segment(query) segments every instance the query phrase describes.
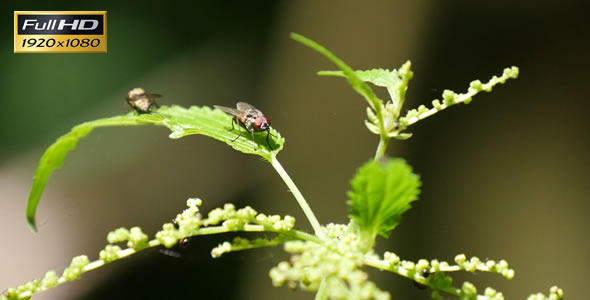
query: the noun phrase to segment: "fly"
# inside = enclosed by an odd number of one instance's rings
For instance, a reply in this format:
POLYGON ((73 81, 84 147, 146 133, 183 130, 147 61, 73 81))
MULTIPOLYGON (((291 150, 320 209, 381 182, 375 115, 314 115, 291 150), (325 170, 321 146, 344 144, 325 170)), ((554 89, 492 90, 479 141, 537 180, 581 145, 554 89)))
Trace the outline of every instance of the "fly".
POLYGON ((243 102, 238 102, 236 105, 236 109, 232 108, 214 105, 214 107, 224 112, 233 116, 232 123, 232 130, 234 130, 234 121, 238 126, 239 135, 231 141, 235 141, 242 135, 240 126, 247 130, 252 135, 252 140, 255 144, 255 151, 256 149, 256 144, 254 138, 254 133, 265 131, 267 132, 266 140, 268 145, 271 150, 274 150, 270 144, 269 140, 270 132, 270 120, 259 110, 247 103, 243 102))
POLYGON ((134 88, 128 92, 126 99, 129 105, 139 113, 150 113, 152 108, 158 108, 158 105, 154 99, 162 97, 162 95, 156 94, 146 94, 143 88, 134 88))

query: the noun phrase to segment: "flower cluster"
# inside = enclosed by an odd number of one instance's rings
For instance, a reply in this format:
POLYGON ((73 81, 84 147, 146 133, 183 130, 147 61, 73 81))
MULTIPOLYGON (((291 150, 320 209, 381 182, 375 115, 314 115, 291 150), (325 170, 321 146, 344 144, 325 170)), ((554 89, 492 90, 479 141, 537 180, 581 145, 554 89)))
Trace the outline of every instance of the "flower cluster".
POLYGON ((280 233, 275 238, 270 240, 261 238, 250 240, 239 237, 234 238, 232 242, 225 242, 212 249, 211 254, 214 258, 220 257, 222 254, 234 251, 238 251, 264 247, 276 246, 294 238, 292 230, 295 224, 295 219, 288 215, 283 218, 278 215, 272 215, 268 216, 262 213, 259 213, 249 206, 236 210, 232 204, 227 204, 222 208, 218 208, 211 211, 204 223, 208 225, 215 225, 221 223, 223 227, 230 231, 267 231, 280 233))
POLYGON ((251 241, 239 238, 234 239, 233 243, 224 243, 211 252, 216 257, 225 252, 250 249, 258 247, 274 246, 296 238, 304 238, 313 239, 314 236, 293 230, 295 219, 290 216, 281 217, 277 215, 267 215, 257 212, 249 206, 237 210, 233 204, 226 204, 221 208, 216 208, 209 213, 207 218, 202 218, 198 207, 203 203, 200 199, 187 199, 187 208, 170 223, 163 224, 162 229, 156 233, 155 239, 150 240, 140 227, 124 228, 119 228, 108 233, 107 237, 108 245, 100 251, 98 260, 90 262, 87 256, 83 255, 75 257, 69 267, 65 269, 60 278, 55 271, 48 271, 42 280, 36 279, 14 288, 9 288, 0 294, 0 300, 28 299, 33 295, 65 282, 77 279, 84 273, 93 270, 113 261, 126 257, 144 249, 161 245, 169 248, 189 237, 200 235, 240 231, 261 232, 265 231, 278 233, 277 237, 271 240, 258 239, 251 241), (119 244, 126 243, 127 248, 123 249, 119 244))
POLYGON ((360 269, 363 264, 363 256, 360 239, 356 234, 347 231, 348 226, 342 225, 329 224, 325 229, 328 239, 320 243, 308 241, 290 241, 285 243, 285 250, 293 255, 290 262, 283 261, 271 270, 269 274, 275 286, 281 286, 286 283, 291 288, 299 287, 308 291, 317 291, 322 284, 329 298, 340 299, 389 299, 390 295, 386 292, 381 290, 372 282, 368 280, 368 274, 360 269))
POLYGON ((549 296, 546 296, 541 293, 533 294, 528 297, 527 300, 559 300, 563 299, 564 293, 562 289, 556 286, 554 286, 550 288, 550 292, 549 296))
POLYGON ((203 201, 199 199, 191 198, 187 200, 188 208, 176 216, 173 223, 167 223, 163 224, 162 229, 156 233, 155 237, 161 244, 168 248, 174 246, 178 241, 191 236, 196 235, 203 222, 200 214, 199 207, 203 201))
POLYGON ((407 114, 399 119, 399 124, 401 129, 405 128, 448 107, 459 103, 463 103, 467 104, 471 102, 473 96, 482 91, 491 92, 493 87, 498 84, 504 84, 506 80, 518 78, 519 73, 519 69, 514 66, 509 68, 505 68, 502 75, 498 77, 494 75, 487 83, 483 83, 479 80, 472 81, 466 93, 457 93, 451 90, 444 90, 442 96, 442 100, 436 99, 432 101, 433 108, 428 109, 426 106, 422 105, 415 109, 409 110, 407 114))
POLYGON ((52 270, 47 272, 41 280, 35 279, 30 281, 15 288, 10 288, 6 290, 0 295, 0 299, 5 300, 28 299, 34 294, 41 292, 67 281, 78 279, 83 272, 85 272, 89 264, 88 256, 82 255, 73 258, 69 267, 64 270, 62 276, 58 277, 56 272, 52 270))

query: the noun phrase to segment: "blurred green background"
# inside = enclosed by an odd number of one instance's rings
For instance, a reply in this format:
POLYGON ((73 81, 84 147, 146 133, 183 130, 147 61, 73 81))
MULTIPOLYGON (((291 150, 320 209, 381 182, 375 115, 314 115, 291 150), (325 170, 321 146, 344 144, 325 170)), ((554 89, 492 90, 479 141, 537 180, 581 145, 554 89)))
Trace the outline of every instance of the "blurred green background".
MULTIPOLYGON (((270 166, 256 157, 242 155, 223 144, 199 135, 170 141, 167 129, 144 127, 98 129, 81 142, 49 182, 37 212, 39 234, 29 232, 24 216, 26 199, 38 159, 49 144, 79 122, 128 112, 124 99, 127 90, 139 86, 164 96, 160 104, 233 106, 236 101, 247 101, 265 112, 288 141, 278 157, 306 197, 322 223, 347 221, 346 192, 354 170, 374 154, 378 139, 363 127, 365 103, 341 78, 316 77, 317 70, 335 69, 324 57, 288 39, 289 32, 301 33, 325 45, 356 69, 396 68, 410 58, 415 74, 408 91, 407 109, 429 103, 447 88, 463 92, 472 79, 486 80, 512 64, 520 67, 521 77, 476 98, 470 105, 454 107, 410 128, 414 138, 390 144, 389 155, 405 157, 423 180, 423 193, 388 240, 378 240, 378 251, 392 250, 405 259, 434 258, 450 260, 458 253, 494 259, 506 259, 517 272, 512 282, 491 274, 464 274, 457 278, 500 289, 508 299, 520 299, 556 284, 565 289, 567 299, 582 299, 589 264, 588 219, 590 184, 588 71, 590 67, 590 8, 586 1, 406 1, 307 1, 240 1, 151 2, 103 1, 92 4, 70 1, 2 2, 0 74, 0 290, 42 276, 49 268, 61 272, 75 255, 86 254, 95 259, 108 231, 118 227, 139 225, 151 235, 184 208, 187 197, 202 197, 205 211, 227 202, 252 206, 261 212, 295 215, 301 228, 311 230, 296 202, 270 166), (14 10, 108 10, 108 54, 13 54, 13 14, 14 10)), ((189 248, 174 249, 181 257, 166 255, 156 248, 83 275, 82 279, 41 294, 34 299, 192 299, 213 297, 233 299, 312 299, 312 294, 273 288, 267 270, 287 257, 279 247, 232 254, 213 260, 208 251, 232 235, 193 239, 189 248)), ((429 291, 418 290, 409 281, 385 272, 370 272, 373 279, 396 299, 430 299, 429 291)))

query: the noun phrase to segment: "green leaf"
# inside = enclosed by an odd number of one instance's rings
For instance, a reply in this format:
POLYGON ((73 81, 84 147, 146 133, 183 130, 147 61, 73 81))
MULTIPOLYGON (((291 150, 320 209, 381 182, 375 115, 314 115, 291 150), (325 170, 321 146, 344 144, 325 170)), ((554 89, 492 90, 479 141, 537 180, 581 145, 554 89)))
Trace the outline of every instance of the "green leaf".
POLYGON ((365 97, 369 104, 374 109, 379 109, 383 102, 382 100, 378 98, 370 87, 356 75, 355 71, 330 51, 316 42, 296 33, 291 33, 291 38, 315 50, 323 55, 339 67, 342 71, 344 77, 346 77, 349 83, 355 91, 365 97))
MULTIPOLYGON (((373 69, 371 70, 358 70, 354 72, 359 79, 365 82, 369 82, 377 86, 389 88, 390 87, 392 88, 398 85, 401 80, 397 70, 379 69, 373 69)), ((328 76, 336 76, 345 77, 344 73, 341 71, 320 71, 317 75, 328 76)))
POLYGON ((212 110, 208 107, 198 107, 194 106, 187 109, 182 107, 176 106, 169 107, 163 106, 156 112, 163 117, 162 123, 172 131, 170 138, 180 138, 187 135, 198 134, 205 135, 226 143, 236 150, 246 154, 251 154, 258 155, 270 162, 273 156, 275 156, 283 147, 285 140, 275 129, 271 128, 270 132, 269 143, 273 150, 268 147, 266 140, 267 132, 261 132, 255 133, 254 138, 255 142, 252 141, 252 136, 243 128, 238 129, 237 124, 232 130, 232 117, 225 113, 217 109, 212 110), (238 130, 242 132, 241 137, 232 142, 238 135, 238 130))
POLYGON ((155 125, 167 127, 173 132, 169 136, 174 139, 194 134, 202 134, 224 142, 242 153, 258 155, 269 161, 282 149, 285 141, 276 130, 271 129, 269 140, 273 150, 269 149, 266 140, 266 132, 255 133, 255 142, 251 140, 251 135, 242 128, 242 136, 233 142, 238 133, 237 125, 232 132, 232 117, 217 109, 213 110, 208 107, 192 107, 188 109, 177 106, 168 107, 164 106, 149 114, 139 114, 132 112, 126 115, 105 118, 83 123, 74 127, 70 132, 57 139, 44 153, 37 168, 27 204, 26 214, 28 222, 33 231, 36 231, 35 218, 35 212, 46 184, 53 171, 61 166, 68 152, 74 150, 79 140, 86 136, 95 128, 111 126, 128 126, 155 125))
MULTIPOLYGON (((390 96, 392 103, 400 103, 400 90, 399 86, 403 83, 401 78, 397 70, 377 69, 373 69, 371 70, 358 70, 354 71, 355 75, 361 80, 365 82, 369 82, 377 86, 386 88, 390 96)), ((317 75, 330 76, 336 76, 345 77, 344 73, 341 71, 320 71, 317 75)), ((374 133, 378 134, 380 133, 375 131, 370 129, 374 133)), ((376 121, 374 124, 378 124, 376 121)), ((377 126, 374 127, 378 128, 377 126)))
MULTIPOLYGON (((399 70, 378 69, 364 70, 358 70, 353 72, 358 78, 364 82, 369 82, 377 86, 386 88, 389 94, 391 102, 393 105, 391 113, 393 114, 392 119, 397 120, 405 99, 405 95, 409 81, 413 76, 413 72, 410 70, 412 62, 408 61, 402 65, 399 70)), ((327 76, 335 76, 346 77, 346 75, 341 71, 321 71, 317 74, 327 76)))
POLYGON ((411 207, 410 202, 417 200, 421 183, 418 176, 412 173, 412 169, 403 159, 391 159, 384 162, 370 161, 361 166, 351 182, 351 190, 348 194, 349 198, 348 204, 350 208, 349 216, 358 229, 364 240, 368 243, 367 247, 371 248, 377 235, 388 237, 390 233, 400 222, 402 214, 411 207))

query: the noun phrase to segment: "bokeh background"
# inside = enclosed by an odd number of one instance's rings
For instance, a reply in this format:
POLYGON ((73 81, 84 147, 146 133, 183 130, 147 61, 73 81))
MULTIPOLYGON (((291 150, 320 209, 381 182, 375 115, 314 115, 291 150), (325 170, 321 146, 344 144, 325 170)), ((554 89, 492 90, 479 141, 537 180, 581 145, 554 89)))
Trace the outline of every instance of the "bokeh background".
MULTIPOLYGON (((347 223, 346 192, 355 169, 374 154, 378 139, 363 127, 366 103, 340 78, 316 77, 317 70, 335 69, 325 58, 288 38, 289 32, 297 32, 319 41, 356 69, 396 68, 410 58, 415 74, 409 89, 406 109, 429 103, 447 88, 463 92, 472 79, 486 80, 511 65, 520 66, 521 78, 496 88, 491 94, 479 94, 470 105, 455 106, 410 128, 415 136, 407 141, 392 141, 388 155, 405 157, 424 181, 421 197, 389 239, 378 241, 379 252, 389 249, 408 259, 433 258, 452 260, 457 253, 508 260, 517 273, 512 282, 492 274, 466 274, 456 277, 501 290, 508 299, 523 299, 532 292, 546 292, 553 283, 565 289, 567 299, 584 299, 589 261, 589 121, 590 19, 587 1, 339 1, 239 1, 152 2, 103 1, 94 3, 55 1, 1 2, 0 48, 0 290, 42 276, 48 269, 63 270, 74 256, 85 253, 95 260, 109 230, 122 226, 140 225, 150 235, 182 210, 188 197, 202 197, 205 211, 227 202, 252 206, 262 212, 294 215, 302 229, 311 230, 299 207, 273 169, 259 158, 238 153, 221 143, 199 135, 171 141, 165 128, 142 127, 99 129, 83 140, 49 181, 38 210, 39 233, 31 234, 24 220, 25 203, 37 162, 46 147, 78 122, 126 113, 125 93, 134 86, 165 95, 160 104, 233 106, 236 101, 247 101, 262 109, 288 141, 278 157, 304 194, 322 223, 347 223), (108 54, 13 54, 13 10, 108 10, 108 54)), ((34 299, 201 299, 215 296, 222 299, 312 299, 312 294, 273 288, 267 270, 288 256, 279 248, 230 254, 214 260, 208 251, 232 235, 193 239, 189 248, 174 248, 178 256, 164 255, 160 249, 150 250, 83 275, 82 279, 38 295, 34 299)), ((371 271, 372 278, 395 299, 430 299, 428 291, 416 289, 411 282, 388 273, 371 271)))

